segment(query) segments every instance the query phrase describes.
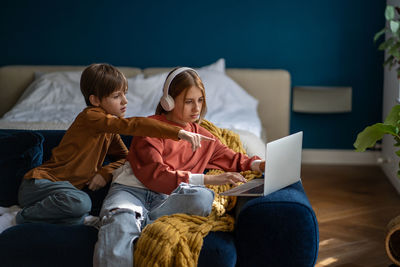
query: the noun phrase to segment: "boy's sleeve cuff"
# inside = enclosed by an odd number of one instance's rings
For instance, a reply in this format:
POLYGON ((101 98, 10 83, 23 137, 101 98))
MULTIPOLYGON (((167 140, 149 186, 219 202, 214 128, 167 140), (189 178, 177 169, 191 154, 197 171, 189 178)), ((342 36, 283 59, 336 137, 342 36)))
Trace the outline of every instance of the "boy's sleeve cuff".
POLYGON ((264 171, 260 170, 260 162, 261 164, 262 160, 254 160, 251 164, 251 168, 253 171, 257 171, 262 173, 264 171))
POLYGON ((189 184, 196 185, 204 185, 204 174, 192 174, 192 172, 189 176, 189 184))

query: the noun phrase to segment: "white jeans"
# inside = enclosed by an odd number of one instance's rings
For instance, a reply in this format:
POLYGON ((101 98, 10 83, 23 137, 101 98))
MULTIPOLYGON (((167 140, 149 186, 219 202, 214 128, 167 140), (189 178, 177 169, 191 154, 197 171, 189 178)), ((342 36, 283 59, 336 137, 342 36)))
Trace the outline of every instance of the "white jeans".
POLYGON ((100 213, 101 225, 98 235, 98 240, 96 244, 94 253, 93 264, 96 267, 114 266, 118 267, 133 266, 133 256, 134 242, 139 236, 143 228, 148 224, 162 216, 177 213, 184 213, 192 215, 207 216, 210 214, 214 197, 214 192, 202 186, 196 186, 182 183, 169 195, 158 193, 147 189, 131 187, 115 183, 111 187, 109 192, 104 202, 100 213))

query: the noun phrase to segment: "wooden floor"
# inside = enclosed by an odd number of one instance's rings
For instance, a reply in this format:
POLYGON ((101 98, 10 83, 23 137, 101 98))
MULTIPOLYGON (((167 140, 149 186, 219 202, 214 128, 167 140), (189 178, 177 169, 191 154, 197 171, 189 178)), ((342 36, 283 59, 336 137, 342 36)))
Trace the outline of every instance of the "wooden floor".
POLYGON ((327 266, 332 267, 386 267, 392 264, 386 254, 384 244, 385 232, 387 224, 390 220, 400 214, 400 197, 378 166, 337 166, 315 165, 302 165, 302 182, 308 197, 316 214, 319 225, 320 239, 318 260, 316 266, 321 267, 327 266))

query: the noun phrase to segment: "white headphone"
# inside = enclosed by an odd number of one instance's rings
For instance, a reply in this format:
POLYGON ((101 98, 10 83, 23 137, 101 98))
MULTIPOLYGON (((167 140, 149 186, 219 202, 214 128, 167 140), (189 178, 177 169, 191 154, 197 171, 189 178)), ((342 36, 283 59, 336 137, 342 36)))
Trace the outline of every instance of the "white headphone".
POLYGON ((194 71, 197 75, 197 73, 194 69, 186 67, 180 67, 171 73, 166 80, 164 84, 163 91, 163 96, 161 97, 160 102, 161 105, 165 111, 170 111, 174 109, 174 105, 175 106, 173 97, 172 97, 168 94, 170 85, 174 78, 179 74, 187 70, 189 70, 194 71))

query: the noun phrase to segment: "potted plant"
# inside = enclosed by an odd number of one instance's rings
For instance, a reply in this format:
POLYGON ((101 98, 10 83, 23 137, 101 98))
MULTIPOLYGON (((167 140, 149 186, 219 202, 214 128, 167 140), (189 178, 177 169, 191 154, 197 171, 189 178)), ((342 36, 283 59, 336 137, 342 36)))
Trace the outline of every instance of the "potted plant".
MULTIPOLYGON (((400 79, 400 8, 388 5, 385 10, 386 26, 382 30, 375 34, 374 39, 375 43, 383 34, 387 33, 389 34, 388 38, 381 43, 378 48, 380 50, 384 50, 387 57, 383 64, 384 66, 388 66, 390 70, 395 65, 398 79, 400 79)), ((371 126, 366 127, 363 131, 359 133, 354 144, 356 151, 364 151, 368 148, 373 147, 377 141, 381 140, 385 134, 393 135, 395 142, 395 146, 400 148, 400 105, 395 105, 391 110, 383 123, 377 123, 371 126)), ((400 265, 400 216, 397 216, 388 223, 386 231, 385 244, 386 252, 388 256, 396 265, 400 265)), ((396 175, 400 178, 400 164, 396 175)), ((400 157, 400 149, 394 153, 400 157)))
POLYGON ((384 66, 388 65, 390 70, 394 66, 396 66, 397 75, 400 79, 400 64, 399 66, 400 60, 400 22, 399 18, 400 12, 400 7, 396 7, 388 5, 385 10, 385 18, 387 22, 385 27, 382 30, 375 34, 374 39, 375 43, 380 37, 386 33, 389 33, 390 37, 382 42, 379 46, 378 50, 386 51, 387 57, 383 64, 384 66))
MULTIPOLYGON (((383 138, 384 134, 389 134, 393 136, 395 140, 395 146, 400 147, 400 105, 395 105, 390 112, 383 123, 377 123, 371 126, 366 127, 363 131, 359 133, 356 140, 354 144, 356 151, 364 151, 368 148, 374 146, 377 141, 383 138)), ((400 215, 391 220, 388 224, 385 235, 385 249, 388 256, 396 265, 396 266, 400 266, 400 215)), ((397 170, 397 175, 400 179, 400 170, 397 170)), ((400 150, 395 152, 400 158, 400 150)), ((400 163, 398 168, 400 169, 400 163)))
MULTIPOLYGON (((383 64, 384 66, 388 65, 389 69, 395 66, 396 68, 398 80, 400 77, 400 7, 397 7, 388 5, 385 10, 385 18, 387 22, 385 27, 374 36, 374 42, 378 41, 379 38, 386 33, 389 33, 390 37, 385 40, 379 45, 378 49, 386 51, 387 58, 383 64)), ((375 145, 377 141, 381 140, 385 134, 389 134, 393 136, 395 140, 395 146, 400 147, 400 137, 399 133, 400 129, 400 105, 395 105, 383 123, 377 123, 371 126, 366 127, 363 131, 359 133, 354 144, 353 144, 357 151, 361 152, 375 145)), ((399 169, 397 174, 400 179, 400 163, 399 165, 399 169)), ((400 150, 395 153, 400 157, 400 150)))

